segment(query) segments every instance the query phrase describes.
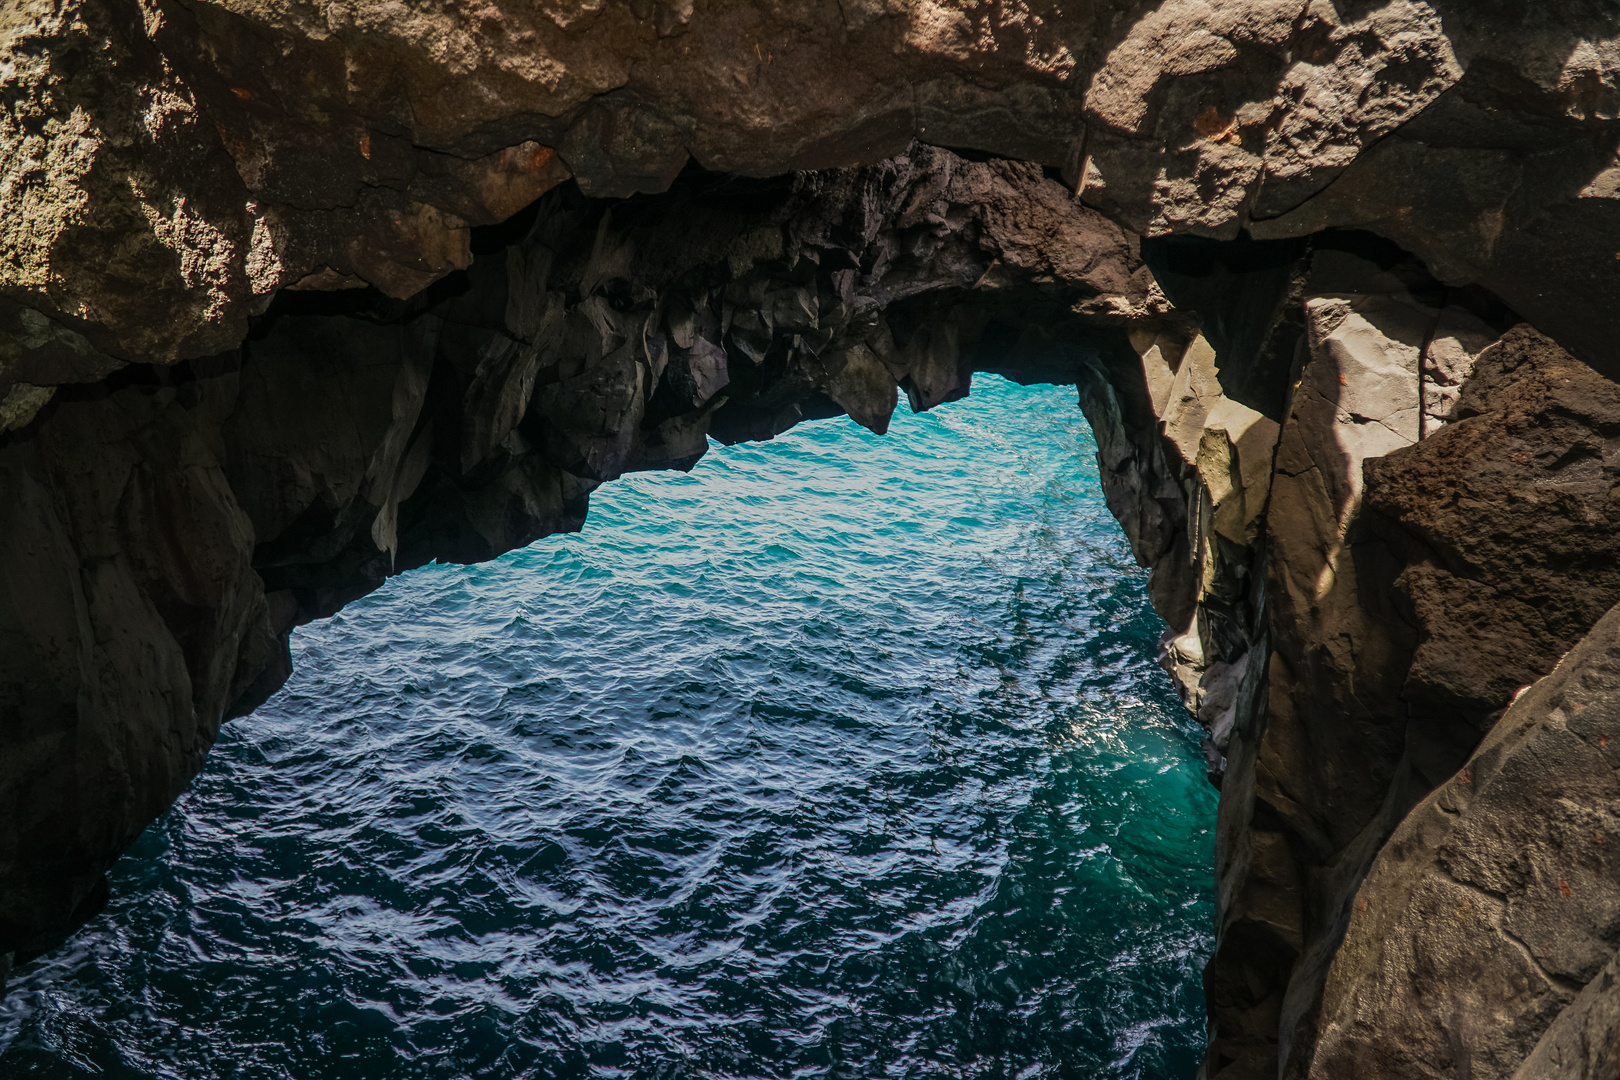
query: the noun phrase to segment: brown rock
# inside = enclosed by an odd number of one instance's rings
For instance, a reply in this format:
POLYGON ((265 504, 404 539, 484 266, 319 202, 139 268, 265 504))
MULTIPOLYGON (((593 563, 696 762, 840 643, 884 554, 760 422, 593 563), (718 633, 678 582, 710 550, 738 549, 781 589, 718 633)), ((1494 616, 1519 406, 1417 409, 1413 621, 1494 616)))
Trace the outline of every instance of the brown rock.
POLYGON ((1515 701, 1462 771, 1417 806, 1392 836, 1357 895, 1350 927, 1328 980, 1312 1077, 1340 1077, 1603 1075, 1578 1068, 1587 1048, 1565 1059, 1556 1050, 1589 1031, 1603 1043, 1602 1003, 1612 997, 1612 980, 1600 981, 1620 943, 1620 864, 1612 854, 1620 795, 1608 730, 1620 726, 1620 613, 1619 609, 1603 618, 1552 672, 1515 701), (1537 1061, 1518 1072, 1534 1050, 1537 1061))
POLYGON ((1620 596, 1620 503, 1610 494, 1620 483, 1620 386, 1603 378, 1531 328, 1522 326, 1482 353, 1454 411, 1456 421, 1417 446, 1367 465, 1368 505, 1421 545, 1399 582, 1422 632, 1402 696, 1422 710, 1463 710, 1482 718, 1546 671, 1620 596))
POLYGON ((479 19, 454 10, 239 1, 201 6, 142 0, 77 0, 49 9, 16 9, 0 36, 14 108, 0 124, 0 175, 8 196, 0 290, 123 359, 166 363, 231 347, 276 289, 368 283, 400 298, 467 264, 468 226, 497 222, 571 173, 594 196, 665 190, 689 159, 710 169, 758 176, 879 161, 916 139, 1048 164, 1137 231, 1302 236, 1331 225, 1373 227, 1419 252, 1449 281, 1481 280, 1593 362, 1603 361, 1609 304, 1563 300, 1613 288, 1612 253, 1599 238, 1613 225, 1615 74, 1620 17, 1601 3, 1567 0, 1525 11, 1446 0, 1408 0, 1371 7, 1291 0, 975 4, 956 0, 869 0, 770 8, 686 0, 577 8, 573 3, 498 6, 479 19))

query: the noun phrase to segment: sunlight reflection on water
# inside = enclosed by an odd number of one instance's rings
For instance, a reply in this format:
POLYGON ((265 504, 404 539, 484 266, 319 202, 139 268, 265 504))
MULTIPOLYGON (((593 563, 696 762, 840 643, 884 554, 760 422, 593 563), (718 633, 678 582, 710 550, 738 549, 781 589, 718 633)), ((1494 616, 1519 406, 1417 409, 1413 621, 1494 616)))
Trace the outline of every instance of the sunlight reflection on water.
POLYGON ((989 378, 965 401, 897 422, 882 440, 843 420, 804 425, 769 444, 716 449, 689 475, 635 475, 598 491, 583 535, 549 538, 488 565, 424 567, 294 637, 295 678, 257 715, 230 724, 190 794, 119 864, 111 909, 62 951, 22 970, 0 1013, 0 1075, 277 1078, 530 1077, 1191 1077, 1203 1042, 1200 971, 1210 945, 1212 807, 1193 732, 1152 657, 1161 625, 1098 488, 1093 446, 1070 389, 1022 388, 989 378))

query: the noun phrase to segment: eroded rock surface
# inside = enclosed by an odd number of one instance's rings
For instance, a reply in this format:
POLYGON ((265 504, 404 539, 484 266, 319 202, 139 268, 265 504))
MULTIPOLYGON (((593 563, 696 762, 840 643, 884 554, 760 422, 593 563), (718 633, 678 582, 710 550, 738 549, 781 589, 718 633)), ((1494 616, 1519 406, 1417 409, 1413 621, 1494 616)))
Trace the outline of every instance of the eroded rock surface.
MULTIPOLYGON (((1217 834, 1218 948, 1205 978, 1213 1026, 1209 1075, 1302 1076, 1310 1071, 1323 988, 1364 874, 1408 809, 1458 768, 1520 687, 1544 675, 1619 597, 1610 509, 1613 384, 1527 326, 1506 330, 1513 315, 1486 295, 1447 288, 1397 252, 1326 236, 1291 254, 1203 251, 1228 269, 1247 264, 1249 287, 1193 288, 1189 258, 1161 260, 1173 300, 1223 304, 1228 317, 1206 325, 1225 355, 1173 328, 1137 338, 1142 368, 1098 372, 1081 394, 1098 436, 1105 488, 1142 561, 1154 567, 1154 600, 1169 622, 1163 659, 1210 733, 1205 750, 1223 792, 1217 834), (1292 348, 1292 389, 1278 413, 1281 426, 1230 396, 1266 403, 1246 382, 1246 364, 1275 371, 1292 348), (1257 497, 1265 508, 1251 527, 1236 527, 1257 497), (1239 462, 1264 461, 1249 483, 1239 462)), ((1390 1047, 1399 1040, 1376 1024, 1369 1038, 1390 1047)))
POLYGON ((1557 743, 1563 717, 1613 696, 1613 617, 1603 615, 1620 597, 1612 490, 1620 483, 1620 388, 1523 326, 1480 354, 1449 425, 1429 440, 1368 463, 1366 504, 1406 566, 1395 579, 1396 605, 1418 632, 1398 695, 1407 706, 1406 757, 1425 787, 1443 784, 1402 822, 1357 893, 1348 937, 1333 962, 1311 1076, 1374 1075, 1512 1076, 1558 1013, 1615 953, 1600 819, 1614 809, 1613 777, 1601 754, 1584 766, 1557 743), (1479 752, 1452 778, 1457 750, 1471 745, 1519 690, 1552 669, 1575 641, 1576 650, 1497 721, 1479 752), (1572 903, 1580 864, 1596 873, 1572 903), (1564 705, 1565 688, 1584 687, 1564 705))
POLYGON ((1611 737, 1620 720, 1620 611, 1610 613, 1548 676, 1520 696, 1463 769, 1418 805, 1391 838, 1357 896, 1349 932, 1332 968, 1311 1076, 1597 1077, 1614 1074, 1616 986, 1611 968, 1620 937, 1620 865, 1614 854, 1620 788, 1611 737))
POLYGON ((1083 3, 872 0, 760 5, 682 0, 415 7, 243 0, 66 0, 9 7, 0 28, 7 110, 0 124, 0 188, 6 192, 0 294, 57 322, 52 344, 28 345, 0 371, 0 388, 74 381, 108 360, 165 363, 231 348, 277 289, 371 285, 402 299, 470 261, 469 227, 500 222, 568 174, 598 197, 664 190, 689 159, 711 170, 755 176, 876 162, 916 139, 1050 165, 1134 231, 1303 236, 1333 225, 1375 228, 1420 254, 1448 282, 1481 281, 1592 362, 1605 362, 1620 304, 1612 274, 1595 275, 1617 221, 1620 14, 1600 0, 1531 5, 1422 0, 1372 4, 1302 0, 1089 0, 1083 3))
POLYGON ((0 486, 8 505, 0 520, 0 689, 0 804, 6 824, 0 835, 0 952, 29 954, 52 945, 97 908, 106 895, 98 866, 136 837, 184 788, 212 744, 227 705, 239 695, 245 672, 271 656, 268 636, 253 633, 267 618, 265 597, 252 567, 253 527, 234 497, 221 464, 219 432, 231 399, 219 380, 204 378, 176 387, 155 379, 85 392, 52 405, 51 419, 0 452, 0 486))
POLYGON ((1367 467, 1368 505, 1379 515, 1398 522, 1413 548, 1396 587, 1422 633, 1401 696, 1423 713, 1482 716, 1547 671, 1620 597, 1620 502, 1613 493, 1620 482, 1620 389, 1528 327, 1519 327, 1482 353, 1453 413, 1455 422, 1410 451, 1395 453, 1367 467))

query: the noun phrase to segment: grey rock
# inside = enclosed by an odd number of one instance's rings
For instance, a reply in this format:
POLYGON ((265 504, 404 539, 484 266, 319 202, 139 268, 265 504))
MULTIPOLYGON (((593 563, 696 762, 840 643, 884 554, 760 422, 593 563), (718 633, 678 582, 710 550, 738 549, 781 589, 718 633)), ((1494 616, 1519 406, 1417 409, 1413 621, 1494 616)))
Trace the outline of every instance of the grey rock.
POLYGON ((1550 1025, 1525 1061, 1513 1075, 1513 1080, 1613 1080, 1620 1075, 1620 959, 1612 959, 1597 976, 1592 979, 1550 1025))
POLYGON ((499 5, 499 18, 466 21, 445 9, 402 14, 329 3, 295 8, 229 2, 145 18, 126 0, 76 0, 52 7, 18 7, 0 36, 13 110, 0 128, 0 182, 11 195, 1 243, 0 291, 120 360, 164 363, 232 348, 279 288, 336 289, 365 283, 401 299, 470 264, 470 228, 501 221, 571 175, 588 195, 610 198, 666 190, 686 163, 753 177, 878 162, 917 139, 1045 164, 1137 233, 1303 236, 1331 226, 1373 228, 1419 253, 1448 282, 1480 281, 1588 360, 1603 363, 1614 295, 1603 274, 1614 217, 1616 75, 1620 15, 1596 0, 1533 6, 1406 0, 1373 6, 1282 0, 974 4, 961 0, 825 1, 769 12, 722 3, 660 4, 644 19, 635 5, 499 5), (146 317, 158 296, 167 319, 146 317))
POLYGON ((1620 723, 1620 615, 1620 609, 1605 616, 1551 673, 1518 698, 1463 769, 1414 808, 1390 839, 1358 892, 1346 939, 1333 964, 1324 1001, 1322 1031, 1310 1075, 1509 1077, 1520 1075, 1594 1075, 1550 1072, 1553 1066, 1574 1068, 1604 1031, 1604 1001, 1612 1002, 1612 974, 1603 981, 1620 940, 1620 865, 1613 856, 1620 796, 1609 732, 1620 723))

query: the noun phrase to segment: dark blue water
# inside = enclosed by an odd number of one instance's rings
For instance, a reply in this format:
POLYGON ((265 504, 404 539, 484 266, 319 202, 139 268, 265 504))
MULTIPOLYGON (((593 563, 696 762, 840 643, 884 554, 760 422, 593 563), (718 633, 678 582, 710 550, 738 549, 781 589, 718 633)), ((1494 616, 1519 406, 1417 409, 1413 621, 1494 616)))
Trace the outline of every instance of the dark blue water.
POLYGON ((897 423, 880 439, 844 419, 805 425, 769 444, 713 450, 690 475, 633 476, 597 492, 583 535, 551 538, 485 566, 428 566, 294 636, 295 678, 259 713, 229 725, 192 790, 116 868, 111 908, 62 951, 23 970, 0 1011, 0 1075, 284 1080, 432 1077, 1192 1077, 1204 1035, 1199 974, 1210 945, 1212 804, 1193 734, 1152 657, 1161 626, 1097 487, 1092 441, 1069 391, 984 380, 969 400, 897 423))

